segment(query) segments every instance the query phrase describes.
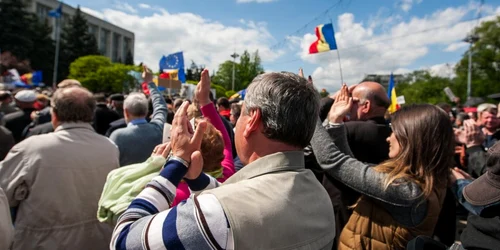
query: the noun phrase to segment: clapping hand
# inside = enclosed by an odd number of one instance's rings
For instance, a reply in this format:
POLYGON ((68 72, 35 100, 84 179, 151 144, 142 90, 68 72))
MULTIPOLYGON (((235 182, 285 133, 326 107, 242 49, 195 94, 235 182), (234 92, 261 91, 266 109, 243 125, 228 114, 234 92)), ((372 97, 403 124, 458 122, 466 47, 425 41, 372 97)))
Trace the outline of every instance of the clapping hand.
POLYGON ((190 102, 185 101, 177 111, 172 122, 171 141, 172 155, 182 159, 183 160, 188 163, 189 167, 185 178, 192 179, 196 179, 201 173, 203 166, 203 160, 200 152, 200 148, 203 136, 206 129, 206 122, 202 121, 198 123, 195 132, 192 128, 187 116, 187 110, 190 102))
POLYGON ((151 70, 145 65, 143 65, 143 70, 142 77, 144 81, 148 83, 153 81, 153 74, 151 70))
POLYGON ((211 102, 209 97, 210 93, 210 78, 209 73, 207 69, 204 69, 201 74, 201 78, 195 90, 195 99, 198 100, 198 101, 201 106, 205 106, 211 102))
POLYGON ((467 149, 468 148, 475 146, 482 145, 485 139, 485 137, 480 128, 475 122, 475 121, 470 119, 465 121, 464 122, 463 126, 463 130, 455 130, 456 140, 459 142, 466 145, 467 149))
POLYGON ((336 95, 334 103, 331 108, 329 112, 328 117, 329 122, 334 123, 339 123, 343 122, 344 117, 351 111, 352 105, 354 100, 353 99, 350 95, 348 87, 344 84, 343 84, 341 89, 340 92, 336 95))

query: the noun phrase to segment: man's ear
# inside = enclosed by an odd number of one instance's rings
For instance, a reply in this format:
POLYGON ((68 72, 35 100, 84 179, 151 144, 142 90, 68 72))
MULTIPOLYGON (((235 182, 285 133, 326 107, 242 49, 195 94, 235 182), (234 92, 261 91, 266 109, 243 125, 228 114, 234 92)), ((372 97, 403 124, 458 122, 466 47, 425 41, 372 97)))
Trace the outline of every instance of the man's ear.
POLYGON ((243 135, 244 137, 248 137, 252 134, 251 133, 259 129, 259 127, 262 121, 261 118, 261 113, 260 109, 256 109, 249 112, 249 118, 247 123, 243 132, 243 135))
POLYGON ((371 102, 370 100, 366 100, 364 106, 362 110, 363 113, 369 113, 371 108, 371 102))

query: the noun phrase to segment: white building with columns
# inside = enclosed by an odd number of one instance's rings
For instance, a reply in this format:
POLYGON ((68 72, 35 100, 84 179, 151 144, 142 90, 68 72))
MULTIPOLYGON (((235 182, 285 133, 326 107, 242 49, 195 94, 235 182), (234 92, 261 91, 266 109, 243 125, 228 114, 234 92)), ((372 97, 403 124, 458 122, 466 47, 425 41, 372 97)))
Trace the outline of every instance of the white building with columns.
MULTIPOLYGON (((82 11, 82 15, 87 19, 89 30, 95 37, 101 54, 109 58, 114 62, 124 62, 128 51, 130 51, 133 57, 134 53, 134 44, 135 36, 133 32, 124 29, 92 15, 86 13, 82 11)), ((51 10, 58 8, 60 2, 56 0, 24 0, 28 11, 36 14, 38 18, 47 22, 53 29, 52 38, 55 38, 55 18, 51 18, 48 14, 51 10)), ((75 14, 77 8, 63 3, 61 23, 61 28, 68 24, 69 19, 75 14)))

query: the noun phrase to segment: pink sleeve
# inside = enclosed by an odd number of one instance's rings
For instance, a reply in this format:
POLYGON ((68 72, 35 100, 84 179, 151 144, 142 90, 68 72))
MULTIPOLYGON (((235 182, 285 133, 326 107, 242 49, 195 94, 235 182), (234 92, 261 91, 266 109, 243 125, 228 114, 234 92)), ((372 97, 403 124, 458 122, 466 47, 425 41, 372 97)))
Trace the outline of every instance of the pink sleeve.
POLYGON ((213 103, 210 103, 200 108, 204 117, 208 119, 216 129, 220 131, 222 135, 224 143, 224 158, 221 164, 223 168, 223 173, 225 180, 231 176, 235 173, 233 158, 231 141, 228 133, 213 103))

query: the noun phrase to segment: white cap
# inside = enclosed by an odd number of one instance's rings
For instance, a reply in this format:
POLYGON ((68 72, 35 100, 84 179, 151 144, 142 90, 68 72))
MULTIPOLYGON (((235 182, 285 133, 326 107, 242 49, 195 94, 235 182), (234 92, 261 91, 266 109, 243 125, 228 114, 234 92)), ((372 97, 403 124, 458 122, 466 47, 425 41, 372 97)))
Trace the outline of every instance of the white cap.
POLYGON ((480 104, 477 108, 477 112, 480 113, 481 113, 487 109, 492 108, 497 108, 497 106, 493 104, 489 103, 482 103, 484 104, 480 104))
POLYGON ((27 103, 36 101, 37 97, 35 92, 31 90, 21 90, 15 95, 15 99, 18 101, 23 102, 27 102, 27 103))

